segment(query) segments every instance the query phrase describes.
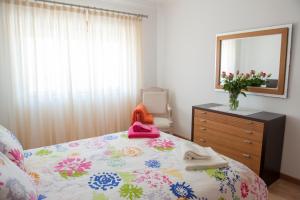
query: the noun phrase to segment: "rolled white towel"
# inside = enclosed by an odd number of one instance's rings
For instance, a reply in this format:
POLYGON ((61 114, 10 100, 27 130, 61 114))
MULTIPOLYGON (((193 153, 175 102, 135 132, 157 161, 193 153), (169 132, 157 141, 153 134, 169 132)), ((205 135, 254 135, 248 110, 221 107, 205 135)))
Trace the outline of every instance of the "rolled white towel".
POLYGON ((186 160, 198 160, 209 159, 210 157, 209 155, 205 155, 200 153, 200 154, 193 151, 187 151, 186 153, 185 151, 184 158, 186 160))
POLYGON ((228 166, 228 162, 221 156, 217 153, 211 148, 209 147, 205 147, 206 152, 209 154, 210 158, 206 159, 192 160, 184 160, 185 168, 187 170, 203 170, 213 168, 221 168, 226 167, 228 166))
POLYGON ((209 159, 211 157, 204 147, 202 147, 198 145, 191 142, 188 142, 184 144, 183 148, 184 156, 184 160, 198 160, 209 159))

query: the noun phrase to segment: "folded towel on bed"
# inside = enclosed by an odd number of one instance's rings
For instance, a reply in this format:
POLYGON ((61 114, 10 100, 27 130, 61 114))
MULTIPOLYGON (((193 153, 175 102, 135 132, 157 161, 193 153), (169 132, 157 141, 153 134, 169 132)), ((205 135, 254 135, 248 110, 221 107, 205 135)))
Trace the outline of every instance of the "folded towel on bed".
POLYGON ((136 132, 133 130, 133 126, 131 126, 128 131, 128 138, 156 138, 160 137, 159 129, 154 126, 151 126, 151 131, 149 132, 136 132))
POLYGON ((134 110, 132 114, 132 124, 137 121, 138 121, 145 124, 153 124, 153 116, 149 113, 148 112, 145 106, 141 103, 134 109, 134 110))
POLYGON ((184 155, 184 159, 187 160, 198 160, 209 159, 210 157, 209 155, 205 155, 197 153, 193 151, 187 151, 184 155))
POLYGON ((189 143, 184 147, 185 151, 183 162, 184 162, 185 168, 187 170, 203 170, 213 168, 219 168, 226 167, 228 166, 228 162, 221 156, 211 148, 209 147, 202 147, 198 145, 191 143, 189 143), (192 152, 194 153, 190 156, 188 152, 192 152), (195 156, 194 152, 197 152, 198 156, 195 156), (191 150, 186 150, 188 148, 191 150), (187 153, 188 155, 185 154, 187 153))
POLYGON ((151 132, 152 128, 150 125, 142 124, 143 123, 136 121, 138 122, 134 122, 133 126, 132 124, 133 130, 135 132, 151 132))
POLYGON ((194 160, 209 159, 211 157, 204 147, 202 147, 196 144, 189 142, 190 143, 186 143, 183 147, 184 155, 184 159, 187 160, 194 160))

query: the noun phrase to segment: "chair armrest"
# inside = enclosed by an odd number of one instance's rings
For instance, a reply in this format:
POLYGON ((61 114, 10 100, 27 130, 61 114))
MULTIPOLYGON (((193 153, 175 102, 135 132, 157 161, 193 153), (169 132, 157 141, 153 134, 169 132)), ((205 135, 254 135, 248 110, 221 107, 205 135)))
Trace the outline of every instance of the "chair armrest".
POLYGON ((167 106, 168 116, 170 120, 172 116, 172 107, 168 104, 167 103, 167 106))

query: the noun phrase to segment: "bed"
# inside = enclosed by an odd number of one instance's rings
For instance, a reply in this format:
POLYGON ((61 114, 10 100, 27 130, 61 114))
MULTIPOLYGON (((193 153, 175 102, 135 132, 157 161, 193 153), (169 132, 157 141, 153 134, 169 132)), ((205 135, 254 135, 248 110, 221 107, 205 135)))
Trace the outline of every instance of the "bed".
POLYGON ((128 139, 126 131, 99 137, 81 140, 45 147, 27 150, 25 152, 25 163, 29 173, 37 186, 39 196, 38 199, 67 200, 90 200, 127 199, 131 200, 136 199, 163 200, 184 199, 211 200, 248 199, 267 199, 268 192, 265 183, 253 172, 241 163, 228 159, 229 163, 229 167, 217 169, 211 169, 199 171, 186 171, 182 163, 182 157, 179 156, 180 146, 189 141, 161 132, 161 138, 151 139, 128 139))

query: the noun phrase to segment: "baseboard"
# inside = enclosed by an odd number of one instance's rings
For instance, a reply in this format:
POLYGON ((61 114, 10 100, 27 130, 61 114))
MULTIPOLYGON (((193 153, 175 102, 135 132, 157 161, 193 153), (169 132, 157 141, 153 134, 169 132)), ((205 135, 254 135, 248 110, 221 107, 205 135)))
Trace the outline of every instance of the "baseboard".
POLYGON ((281 173, 280 176, 281 179, 288 181, 295 184, 300 185, 300 179, 295 178, 285 174, 281 173))

